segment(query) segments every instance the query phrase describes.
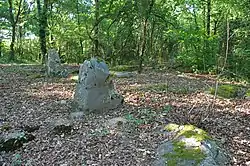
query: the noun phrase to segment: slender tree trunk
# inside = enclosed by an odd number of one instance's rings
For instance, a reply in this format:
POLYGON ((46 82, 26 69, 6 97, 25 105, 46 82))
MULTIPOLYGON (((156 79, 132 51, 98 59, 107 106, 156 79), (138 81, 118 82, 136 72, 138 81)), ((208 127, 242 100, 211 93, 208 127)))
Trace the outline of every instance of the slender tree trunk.
POLYGON ((9 8, 9 16, 11 17, 9 17, 11 24, 11 30, 12 34, 11 39, 10 50, 9 61, 11 61, 15 60, 15 54, 14 47, 16 36, 16 26, 19 20, 19 18, 21 11, 22 0, 19 0, 18 9, 18 13, 17 11, 16 19, 13 12, 13 2, 12 0, 8 0, 9 8))
POLYGON ((44 65, 47 61, 46 52, 47 52, 46 45, 46 36, 47 20, 47 14, 48 0, 44 0, 44 2, 43 11, 41 5, 40 0, 37 0, 37 5, 39 21, 39 33, 40 41, 40 45, 42 56, 42 62, 44 65))
POLYGON ((99 22, 98 24, 100 14, 99 11, 99 0, 95 0, 95 22, 94 27, 95 25, 94 30, 94 52, 95 56, 99 57, 99 22))
POLYGON ((141 44, 139 50, 139 64, 138 73, 141 73, 142 71, 143 65, 142 67, 143 63, 144 53, 145 52, 146 44, 147 31, 148 19, 154 4, 154 0, 151 0, 149 6, 149 8, 147 12, 143 22, 142 25, 142 29, 140 41, 141 44))
POLYGON ((210 27, 211 13, 211 0, 207 0, 207 35, 210 36, 210 27))
POLYGON ((11 38, 10 51, 9 61, 14 61, 15 57, 14 46, 15 41, 16 29, 15 31, 16 26, 14 25, 10 26, 12 27, 12 34, 11 38))
POLYGON ((2 38, 0 38, 0 57, 2 57, 2 45, 3 41, 2 43, 2 38))
MULTIPOLYGON (((77 21, 78 27, 80 30, 81 25, 80 24, 79 8, 79 2, 80 1, 76 0, 76 4, 77 14, 77 21)), ((83 41, 81 35, 79 35, 79 40, 80 48, 81 48, 80 52, 83 56, 83 41)))
MULTIPOLYGON (((52 17, 53 3, 50 4, 50 7, 49 10, 51 10, 49 11, 49 16, 47 17, 47 19, 53 20, 53 17, 52 17), (48 17, 50 17, 48 18, 48 17)), ((49 33, 49 36, 50 36, 50 43, 54 43, 54 37, 51 29, 47 31, 49 33)), ((48 34, 47 35, 48 36, 48 34)), ((55 46, 53 45, 53 46, 55 46)), ((53 23, 52 24, 53 24, 53 23)), ((55 24, 54 24, 55 25, 55 24)))
POLYGON ((140 60, 139 63, 139 67, 138 72, 141 73, 142 71, 143 58, 146 44, 147 27, 148 19, 149 18, 146 18, 143 23, 143 29, 141 35, 142 33, 141 38, 141 45, 139 51, 139 56, 140 60))
POLYGON ((218 22, 220 21, 216 20, 214 22, 214 30, 213 35, 216 35, 217 34, 217 30, 218 22))
POLYGON ((12 30, 11 28, 12 35, 11 38, 10 51, 9 60, 12 61, 14 60, 14 50, 15 34, 15 26, 16 28, 15 23, 13 11, 13 5, 12 0, 8 0, 9 6, 9 11, 11 26, 12 30))
POLYGON ((153 61, 154 66, 156 62, 156 55, 153 50, 154 37, 155 25, 155 23, 157 22, 153 21, 151 29, 150 39, 149 50, 149 54, 152 58, 153 57, 154 60, 153 61))

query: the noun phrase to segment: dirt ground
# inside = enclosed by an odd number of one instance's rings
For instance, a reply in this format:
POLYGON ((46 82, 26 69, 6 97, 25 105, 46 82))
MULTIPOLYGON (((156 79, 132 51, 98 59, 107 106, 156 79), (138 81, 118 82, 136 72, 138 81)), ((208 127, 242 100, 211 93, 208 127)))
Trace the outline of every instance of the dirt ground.
MULTIPOLYGON (((51 79, 43 77, 42 67, 34 65, 13 66, 5 65, 0 65, 0 122, 7 124, 13 129, 20 129, 26 126, 39 126, 39 130, 33 132, 35 139, 27 143, 21 148, 12 152, 0 152, 0 164, 11 165, 19 160, 24 165, 59 165, 63 166, 70 165, 142 165, 149 166, 155 159, 155 148, 166 139, 161 131, 166 124, 170 122, 181 124, 193 124, 205 130, 225 148, 229 151, 232 157, 232 165, 250 165, 250 101, 245 99, 238 100, 234 99, 226 99, 216 98, 205 92, 209 87, 214 86, 214 81, 213 77, 205 75, 184 74, 178 75, 173 73, 163 72, 165 73, 147 71, 135 77, 115 79, 115 84, 117 91, 123 95, 125 99, 124 105, 116 109, 87 115, 82 119, 73 122, 74 129, 67 135, 58 135, 51 133, 51 125, 56 119, 67 118, 71 112, 70 102, 77 82, 69 78, 51 79), (123 127, 110 130, 105 127, 105 122, 110 119, 116 117, 130 117, 131 124, 123 127)), ((75 70, 78 66, 67 66, 71 70, 75 70)))

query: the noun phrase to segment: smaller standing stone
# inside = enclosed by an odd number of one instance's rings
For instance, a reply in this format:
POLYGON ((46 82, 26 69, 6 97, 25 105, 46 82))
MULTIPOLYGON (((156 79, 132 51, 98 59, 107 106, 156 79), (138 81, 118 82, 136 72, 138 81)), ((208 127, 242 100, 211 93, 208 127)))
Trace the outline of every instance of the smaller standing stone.
POLYGON ((63 68, 61 64, 61 60, 57 51, 55 50, 57 49, 49 49, 48 51, 47 70, 47 74, 50 76, 54 76, 67 77, 68 74, 66 70, 64 69, 63 68))

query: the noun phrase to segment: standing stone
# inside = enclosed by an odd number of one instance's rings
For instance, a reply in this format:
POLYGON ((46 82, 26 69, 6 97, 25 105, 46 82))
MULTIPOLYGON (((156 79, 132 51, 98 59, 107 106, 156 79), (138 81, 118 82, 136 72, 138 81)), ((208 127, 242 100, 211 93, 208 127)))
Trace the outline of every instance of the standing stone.
POLYGON ((99 62, 94 58, 93 57, 90 61, 86 60, 85 60, 83 64, 80 65, 79 73, 79 77, 74 96, 74 103, 77 109, 82 111, 93 110, 112 109, 118 107, 121 103, 122 105, 123 97, 116 92, 114 88, 113 82, 108 80, 109 75, 110 75, 108 67, 105 62, 99 62))
POLYGON ((61 64, 61 62, 58 52, 57 53, 56 49, 49 49, 48 52, 47 70, 47 74, 50 76, 56 76, 67 77, 67 75, 68 75, 66 70, 64 70, 61 64))

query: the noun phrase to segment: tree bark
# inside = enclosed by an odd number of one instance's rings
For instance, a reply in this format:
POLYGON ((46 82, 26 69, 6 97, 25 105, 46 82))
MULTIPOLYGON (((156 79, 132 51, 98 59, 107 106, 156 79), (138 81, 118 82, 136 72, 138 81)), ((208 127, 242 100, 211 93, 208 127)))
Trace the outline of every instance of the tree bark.
POLYGON ((2 57, 2 45, 3 41, 2 43, 2 38, 0 38, 0 57, 2 57))
POLYGON ((37 2, 37 6, 39 22, 39 33, 40 41, 40 45, 42 56, 42 64, 45 64, 47 61, 46 52, 47 54, 46 41, 46 36, 47 20, 47 12, 48 4, 48 0, 44 0, 44 2, 43 11, 41 5, 40 0, 35 1, 37 2))
MULTIPOLYGON (((76 4, 77 16, 77 20, 78 28, 80 29, 81 26, 80 23, 79 8, 79 4, 78 0, 76 0, 76 4)), ((79 35, 79 42, 81 50, 80 51, 81 55, 83 55, 83 41, 81 35, 79 35)))
POLYGON ((10 52, 9 57, 9 61, 14 61, 15 59, 15 54, 14 47, 16 36, 16 26, 19 20, 19 17, 21 12, 21 8, 22 0, 19 0, 18 9, 18 13, 17 11, 16 19, 13 12, 13 2, 12 0, 8 0, 9 8, 9 12, 11 27, 12 36, 11 37, 10 52))
POLYGON ((211 13, 211 0, 207 0, 207 35, 210 36, 210 27, 211 13))
POLYGON ((94 27, 95 25, 94 30, 94 52, 95 56, 99 57, 99 19, 100 15, 99 10, 99 0, 95 0, 95 22, 94 27))
POLYGON ((142 71, 143 66, 141 65, 143 65, 143 61, 144 55, 146 44, 147 30, 148 20, 152 9, 154 4, 154 0, 150 0, 152 1, 150 2, 148 11, 146 12, 146 16, 144 18, 142 29, 141 36, 140 40, 141 44, 139 48, 139 64, 138 73, 141 73, 142 71))

